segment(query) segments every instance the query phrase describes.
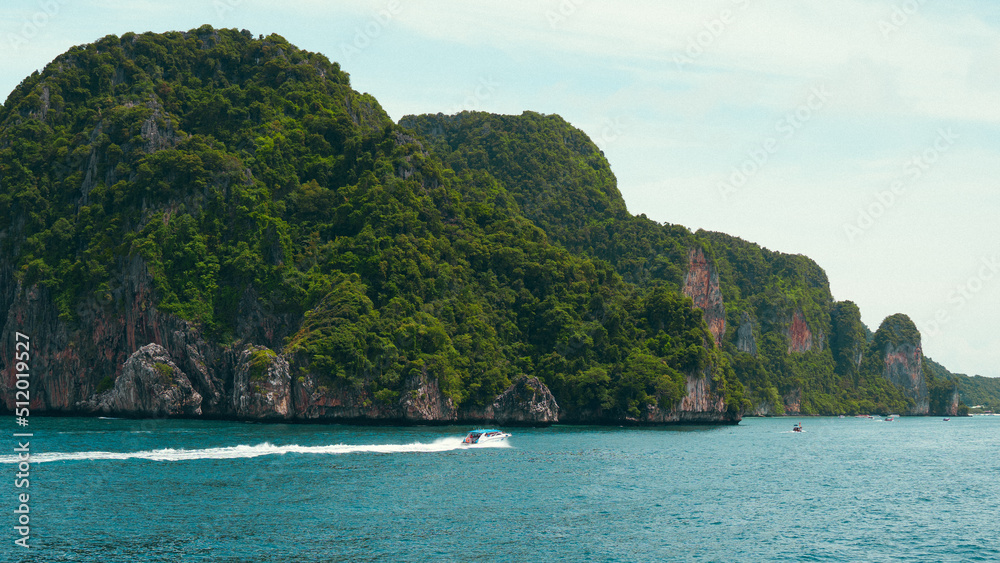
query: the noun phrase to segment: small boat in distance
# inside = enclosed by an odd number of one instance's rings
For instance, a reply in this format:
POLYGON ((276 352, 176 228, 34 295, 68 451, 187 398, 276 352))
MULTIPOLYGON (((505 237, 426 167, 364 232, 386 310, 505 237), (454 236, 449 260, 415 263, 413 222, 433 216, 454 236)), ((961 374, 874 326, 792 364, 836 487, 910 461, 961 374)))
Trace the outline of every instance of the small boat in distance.
POLYGON ((796 424, 798 425, 793 425, 793 431, 796 432, 801 432, 803 431, 801 423, 796 424))
POLYGON ((463 441, 463 445, 486 444, 484 443, 503 442, 512 435, 496 429, 477 429, 469 432, 465 439, 463 441))

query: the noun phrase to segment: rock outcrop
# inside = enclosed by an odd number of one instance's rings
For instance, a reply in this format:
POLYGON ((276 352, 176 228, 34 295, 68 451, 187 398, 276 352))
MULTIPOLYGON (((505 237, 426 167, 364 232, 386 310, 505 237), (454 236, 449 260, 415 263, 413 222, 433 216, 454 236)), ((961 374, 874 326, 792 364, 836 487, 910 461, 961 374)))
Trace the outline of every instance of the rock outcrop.
POLYGON ((521 377, 496 398, 490 409, 494 420, 502 425, 544 425, 558 422, 559 407, 549 388, 536 377, 521 377))
POLYGON ((329 381, 321 381, 313 374, 307 372, 292 379, 293 402, 297 419, 317 421, 325 420, 334 421, 404 421, 398 404, 390 404, 377 400, 365 387, 348 384, 340 384, 329 381))
POLYGON ((904 343, 897 346, 890 344, 883 350, 884 360, 884 367, 883 376, 892 383, 904 389, 907 396, 914 400, 914 405, 908 414, 925 415, 929 413, 929 394, 926 382, 923 376, 921 364, 922 360, 922 352, 919 344, 904 343))
POLYGON ((910 318, 902 313, 885 318, 875 334, 870 347, 869 355, 874 366, 880 367, 884 378, 893 384, 903 389, 906 396, 914 402, 908 414, 915 415, 927 415, 930 409, 930 396, 922 365, 923 358, 920 333, 910 318))
POLYGON ((656 404, 646 404, 641 415, 637 417, 627 417, 623 420, 613 417, 605 417, 599 412, 572 413, 576 416, 560 417, 564 421, 573 423, 596 421, 618 424, 623 422, 638 425, 677 424, 737 424, 742 418, 742 413, 728 408, 721 393, 708 374, 686 375, 686 395, 669 407, 656 404))
MULTIPOLYGON (((162 313, 154 307, 153 282, 144 262, 135 257, 117 263, 116 283, 102 292, 76 303, 71 311, 61 310, 55 299, 45 287, 39 285, 23 288, 11 279, 0 288, 0 298, 10 295, 1 339, 13 342, 13 331, 20 331, 31 337, 32 411, 72 413, 83 409, 82 404, 92 400, 102 379, 106 377, 116 380, 122 375, 127 362, 134 353, 148 344, 160 345, 200 395, 202 409, 217 411, 224 392, 224 383, 219 373, 223 349, 204 340, 195 326, 172 315, 162 313)), ((0 379, 0 392, 8 409, 13 409, 13 364, 7 350, 0 350, 0 360, 8 368, 0 379)))
POLYGON ((125 363, 121 373, 114 382, 113 388, 97 395, 90 400, 79 403, 80 410, 108 414, 140 417, 195 416, 202 414, 202 397, 193 387, 188 377, 174 362, 165 348, 157 344, 148 344, 133 353, 125 363))
POLYGON ((399 404, 405 419, 409 421, 456 421, 457 415, 452 400, 444 395, 441 391, 437 379, 429 378, 425 372, 415 372, 418 373, 407 378, 399 404))
POLYGON ((784 412, 788 415, 796 415, 801 413, 802 409, 802 402, 803 390, 800 388, 795 388, 782 397, 784 404, 784 412))
POLYGON ((688 376, 686 380, 686 386, 687 394, 672 408, 666 409, 654 404, 647 405, 645 415, 633 421, 642 424, 675 423, 699 424, 706 423, 738 423, 741 417, 727 411, 723 398, 712 390, 709 378, 688 376))
POLYGON ((248 346, 239 352, 236 359, 232 387, 232 405, 234 416, 243 419, 263 420, 272 419, 289 419, 295 415, 292 402, 292 390, 289 363, 284 357, 263 346, 248 346))
POLYGON ((688 269, 684 279, 682 293, 693 300, 695 306, 703 311, 705 320, 716 344, 721 344, 722 338, 725 333, 725 311, 718 273, 713 265, 709 262, 701 248, 692 248, 688 253, 688 269))

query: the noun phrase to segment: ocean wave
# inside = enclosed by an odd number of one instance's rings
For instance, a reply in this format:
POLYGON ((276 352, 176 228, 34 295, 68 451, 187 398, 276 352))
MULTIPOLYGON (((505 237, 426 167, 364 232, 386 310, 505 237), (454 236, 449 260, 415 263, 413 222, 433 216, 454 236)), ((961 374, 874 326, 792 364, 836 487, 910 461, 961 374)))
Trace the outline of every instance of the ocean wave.
MULTIPOLYGON (((29 461, 34 464, 64 461, 82 461, 125 460, 136 459, 154 461, 182 461, 206 459, 241 459, 272 455, 299 454, 332 455, 363 453, 425 453, 446 452, 460 449, 510 447, 508 443, 504 442, 475 445, 462 445, 462 438, 442 438, 430 443, 392 444, 367 444, 363 445, 345 444, 318 446, 284 445, 275 445, 267 442, 257 445, 240 445, 228 447, 197 449, 177 449, 167 448, 147 451, 125 452, 92 451, 84 452, 49 452, 32 454, 29 461)), ((22 461, 15 456, 0 456, 0 463, 11 464, 22 461)))

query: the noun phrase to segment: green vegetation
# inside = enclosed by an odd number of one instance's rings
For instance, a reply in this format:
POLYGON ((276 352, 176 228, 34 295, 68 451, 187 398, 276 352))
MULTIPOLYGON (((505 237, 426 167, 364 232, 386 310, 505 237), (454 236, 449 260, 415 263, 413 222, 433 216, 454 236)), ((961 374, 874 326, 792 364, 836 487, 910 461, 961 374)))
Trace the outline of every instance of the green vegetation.
POLYGON ((105 376, 100 380, 96 389, 96 393, 99 394, 109 390, 114 387, 114 380, 109 376, 105 376))
POLYGON ((173 382, 174 368, 168 364, 160 362, 155 362, 153 367, 161 383, 168 385, 173 382))
MULTIPOLYGON (((702 357, 711 356, 714 365, 726 364, 744 388, 747 403, 764 413, 783 414, 785 398, 801 397, 790 405, 808 414, 842 414, 905 411, 913 404, 901 389, 882 378, 881 352, 873 353, 856 304, 833 302, 825 272, 808 257, 778 253, 722 233, 701 231, 694 233, 678 225, 661 225, 642 216, 630 216, 625 209, 613 175, 597 147, 580 139, 580 133, 559 117, 528 112, 516 117, 466 112, 455 116, 431 115, 403 117, 401 124, 424 138, 461 177, 490 177, 503 186, 519 208, 556 243, 569 250, 610 266, 642 301, 652 294, 677 296, 683 287, 690 248, 700 248, 717 270, 725 314, 726 333, 714 349, 707 333, 701 337, 709 346, 700 346, 702 357), (802 351, 792 351, 793 321, 799 315, 810 335, 795 335, 809 342, 802 351), (755 350, 737 348, 737 332, 748 318, 755 350), (862 358, 872 358, 862 367, 862 358)), ((575 368, 565 380, 591 409, 610 398, 582 391, 589 382, 602 380, 602 372, 575 368)), ((641 315, 662 324, 665 319, 684 318, 681 310, 646 310, 641 315)), ((676 355, 696 341, 673 341, 679 348, 660 356, 676 355)), ((649 333, 656 328, 639 325, 649 333)), ((694 362, 679 370, 693 369, 694 362)))
POLYGON ((249 365, 250 369, 250 376, 251 380, 261 380, 266 378, 268 370, 274 360, 278 356, 272 350, 265 348, 255 350, 251 353, 249 365))
MULTIPOLYGON (((569 251, 526 217, 503 183, 483 170, 452 169, 415 137, 391 122, 372 97, 352 91, 346 74, 321 55, 299 50, 277 35, 256 39, 247 33, 206 27, 187 33, 125 35, 74 48, 18 86, 0 112, 0 246, 21 282, 40 285, 58 304, 62 322, 77 324, 81 307, 115 308, 122 268, 138 259, 153 278, 157 308, 195 323, 205 336, 222 344, 245 339, 298 357, 293 369, 313 371, 323 386, 367 386, 381 402, 397 401, 407 377, 417 372, 435 379, 457 405, 486 405, 520 373, 537 374, 566 403, 609 417, 631 415, 659 402, 667 406, 679 397, 684 373, 705 373, 738 409, 740 389, 726 363, 711 350, 702 316, 676 291, 650 296, 624 280, 608 263, 569 251), (642 314, 660 310, 684 312, 666 323, 652 322, 642 314), (272 333, 258 332, 254 322, 274 327, 272 333)), ((563 124, 593 164, 608 167, 583 134, 563 124)), ((271 359, 261 350, 251 360, 255 376, 263 373, 271 359)), ((625 211, 617 192, 608 192, 605 205, 625 211)), ((596 173, 579 172, 580 181, 591 181, 596 173)))
MULTIPOLYGON (((991 378, 978 375, 974 376, 952 373, 943 366, 930 358, 925 357, 924 362, 925 369, 928 374, 940 382, 946 382, 953 385, 958 390, 960 401, 960 414, 965 406, 966 415, 970 407, 982 407, 976 412, 989 411, 995 412, 1000 411, 1000 378, 991 378)), ((938 388, 943 389, 945 393, 949 393, 953 386, 939 383, 938 388)))
POLYGON ((290 354, 294 378, 311 372, 322 388, 367 388, 376 401, 395 404, 412 376, 433 378, 457 406, 485 406, 520 374, 536 375, 550 388, 570 419, 640 417, 652 404, 669 409, 684 395, 687 377, 708 377, 733 411, 766 406, 780 415, 790 397, 801 397, 801 412, 827 414, 905 410, 908 398, 883 378, 872 350, 914 335, 897 331, 878 335, 872 346, 853 302, 833 303, 824 271, 808 258, 772 252, 740 239, 629 216, 607 161, 588 137, 557 116, 527 112, 517 117, 465 112, 456 116, 408 116, 395 125, 372 97, 352 91, 347 74, 323 56, 298 49, 277 35, 263 37, 205 26, 186 33, 128 34, 73 48, 19 85, 0 109, 0 259, 26 287, 37 284, 56 304, 61 321, 76 327, 82 310, 121 310, 122 271, 146 268, 155 289, 155 308, 193 322, 206 338, 223 345, 240 341, 268 347, 251 353, 251 378, 263 378, 277 351, 290 354), (704 316, 682 292, 691 249, 700 249, 714 266, 725 310, 726 333, 716 344, 704 316), (739 349, 736 333, 747 318, 755 350, 739 349))

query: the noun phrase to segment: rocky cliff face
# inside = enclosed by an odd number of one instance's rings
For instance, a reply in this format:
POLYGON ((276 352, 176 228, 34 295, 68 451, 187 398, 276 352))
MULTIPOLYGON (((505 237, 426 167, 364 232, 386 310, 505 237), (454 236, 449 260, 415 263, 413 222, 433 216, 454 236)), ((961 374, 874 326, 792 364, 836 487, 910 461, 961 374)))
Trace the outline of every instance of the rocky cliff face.
POLYGON ((922 360, 922 352, 919 344, 904 343, 897 346, 889 345, 884 349, 884 367, 883 376, 892 383, 904 389, 908 397, 914 400, 914 405, 908 414, 917 415, 925 415, 929 413, 929 394, 926 382, 924 378, 921 364, 922 360))
POLYGON ((736 347, 738 351, 749 353, 756 356, 758 352, 757 347, 756 338, 754 332, 754 324, 749 314, 745 310, 741 316, 741 321, 736 334, 736 347))
POLYGON ((258 420, 279 419, 291 419, 295 414, 292 402, 292 390, 289 363, 285 358, 262 346, 253 345, 242 349, 236 355, 232 386, 231 402, 232 412, 237 418, 258 420))
POLYGON ((705 256, 702 248, 692 248, 688 254, 688 270, 685 276, 682 292, 693 300, 694 306, 702 310, 707 324, 716 344, 721 344, 722 338, 725 333, 725 310, 722 293, 720 288, 718 272, 705 256))
POLYGON ((647 404, 642 414, 638 417, 628 417, 623 420, 605 416, 599 412, 585 412, 563 413, 562 420, 572 423, 595 421, 619 424, 623 422, 638 425, 675 424, 736 424, 742 419, 742 413, 729 411, 721 393, 707 374, 694 374, 686 376, 686 395, 678 402, 666 408, 656 404, 647 404))
POLYGON ((957 416, 959 411, 960 399, 960 395, 958 389, 956 388, 951 397, 948 406, 946 414, 949 416, 957 416))
POLYGON ((551 392, 537 377, 522 376, 497 397, 493 403, 482 409, 463 410, 460 418, 464 420, 488 422, 493 421, 503 425, 528 426, 542 426, 559 422, 559 406, 551 392))
POLYGON ((925 415, 929 413, 930 396, 922 364, 923 358, 920 333, 910 318, 902 313, 885 318, 875 334, 870 345, 869 359, 876 367, 880 367, 884 378, 902 389, 908 398, 915 402, 907 414, 918 415, 925 415))
POLYGON ((796 309, 788 326, 786 333, 789 342, 788 353, 810 351, 813 347, 813 336, 805 317, 801 309, 796 309))
POLYGON ((493 412, 493 418, 501 424, 530 425, 549 424, 558 422, 558 416, 559 408, 555 398, 547 387, 536 377, 524 377, 515 382, 496 399, 491 407, 493 412))
MULTIPOLYGON (((116 284, 102 294, 76 303, 71 313, 75 320, 67 319, 47 290, 39 285, 23 288, 16 284, 6 314, 2 338, 9 343, 14 332, 19 331, 32 337, 32 406, 34 410, 67 413, 85 410, 81 404, 94 398, 98 384, 105 376, 115 381, 122 375, 127 362, 136 351, 148 344, 160 345, 200 395, 203 408, 215 409, 222 397, 223 383, 217 371, 221 363, 220 349, 206 342, 191 324, 152 308, 152 280, 141 260, 135 258, 119 264, 116 284)), ((6 392, 14 386, 13 363, 4 355, 3 362, 8 368, 0 382, 6 407, 13 408, 13 393, 6 392)), ((0 355, 10 353, 4 349, 0 355)))
POLYGON ((707 377, 689 376, 686 380, 687 395, 672 409, 663 409, 656 405, 647 405, 647 410, 645 416, 635 422, 644 423, 735 423, 739 422, 740 417, 728 412, 722 397, 713 390, 711 380, 707 377))
POLYGON ((405 418, 411 421, 423 421, 427 420, 444 421, 453 421, 457 419, 457 414, 452 401, 443 394, 436 379, 429 378, 426 373, 418 372, 407 379, 399 404, 405 418))
POLYGON ((802 407, 802 398, 803 392, 801 388, 796 388, 783 396, 785 414, 790 415, 796 415, 801 413, 802 407))
MULTIPOLYGON (((175 417, 217 416, 251 420, 371 420, 421 422, 452 422, 467 419, 505 424, 548 424, 558 421, 558 407, 549 389, 536 378, 522 379, 503 392, 487 410, 460 417, 451 400, 442 394, 436 380, 423 374, 409 377, 399 400, 391 405, 377 400, 365 387, 320 382, 299 359, 286 357, 261 344, 234 344, 229 349, 208 343, 191 324, 153 308, 152 280, 144 264, 136 258, 122 265, 118 285, 101 298, 105 301, 89 300, 77 305, 78 326, 89 326, 91 330, 73 329, 74 323, 60 318, 58 308, 46 290, 38 285, 22 291, 8 269, 0 272, 0 303, 8 313, 2 318, 4 341, 11 342, 16 330, 31 337, 31 408, 35 413, 92 414, 143 417, 175 417)), ((252 334, 274 341, 285 333, 276 329, 281 323, 255 307, 241 307, 244 316, 257 320, 252 334)), ((15 375, 10 346, 0 350, 5 367, 0 383, 6 409, 13 410, 15 375)))

